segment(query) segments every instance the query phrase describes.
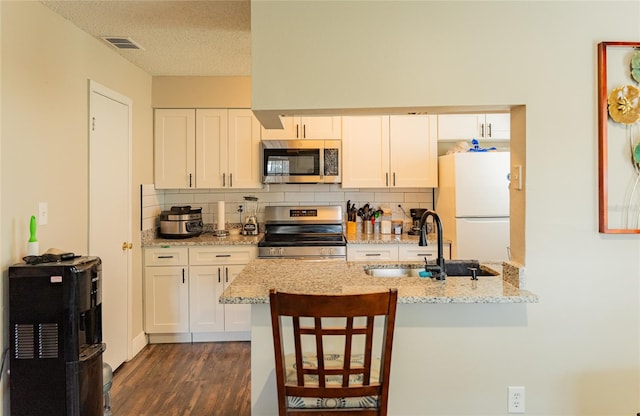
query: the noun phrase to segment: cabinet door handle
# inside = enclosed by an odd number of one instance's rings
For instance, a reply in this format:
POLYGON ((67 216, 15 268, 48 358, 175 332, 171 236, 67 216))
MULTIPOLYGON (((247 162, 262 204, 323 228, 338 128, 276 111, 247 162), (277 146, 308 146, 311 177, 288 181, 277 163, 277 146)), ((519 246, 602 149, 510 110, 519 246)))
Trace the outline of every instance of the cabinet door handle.
POLYGON ((488 133, 487 133, 489 138, 492 137, 491 124, 492 123, 488 123, 487 126, 488 133))
POLYGON ((218 282, 221 283, 221 271, 219 267, 218 268, 218 282))
POLYGON ((222 178, 222 184, 223 188, 225 185, 225 181, 226 177, 224 176, 227 174, 223 173, 222 178))
POLYGON ((417 253, 416 256, 421 257, 429 257, 433 256, 433 253, 417 253))
POLYGON ((366 253, 365 256, 369 257, 376 256, 381 256, 381 253, 366 253))
POLYGON ((183 267, 182 272, 182 281, 184 285, 185 282, 185 270, 183 267))
POLYGON ((483 137, 484 137, 485 134, 484 123, 481 123, 480 125, 481 129, 481 133, 480 136, 483 137))
POLYGON ((397 173, 393 172, 393 185, 395 188, 396 184, 396 174, 397 173))
POLYGON ((306 138, 306 125, 303 125, 303 138, 306 138))
POLYGON ((231 257, 231 254, 216 254, 215 257, 219 258, 224 257, 231 257))
POLYGON ((232 173, 230 173, 229 176, 229 186, 230 188, 233 187, 232 180, 232 173))
POLYGON ((158 259, 170 259, 174 257, 173 255, 162 255, 158 256, 158 259))
POLYGON ((296 138, 299 138, 299 126, 300 125, 296 124, 296 138))
POLYGON ((189 177, 189 188, 193 187, 192 186, 192 175, 190 172, 189 177))
POLYGON ((386 185, 384 186, 389 186, 389 174, 387 171, 385 174, 385 183, 386 185))
POLYGON ((229 282, 229 278, 228 267, 225 267, 225 282, 227 283, 229 282))

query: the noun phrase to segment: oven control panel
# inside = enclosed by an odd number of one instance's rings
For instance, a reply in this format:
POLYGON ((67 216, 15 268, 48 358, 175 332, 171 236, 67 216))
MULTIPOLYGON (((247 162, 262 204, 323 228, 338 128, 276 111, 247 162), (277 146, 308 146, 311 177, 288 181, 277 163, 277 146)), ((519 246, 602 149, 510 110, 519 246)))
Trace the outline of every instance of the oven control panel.
POLYGON ((316 209, 291 209, 289 215, 291 217, 317 217, 318 215, 318 210, 316 209))

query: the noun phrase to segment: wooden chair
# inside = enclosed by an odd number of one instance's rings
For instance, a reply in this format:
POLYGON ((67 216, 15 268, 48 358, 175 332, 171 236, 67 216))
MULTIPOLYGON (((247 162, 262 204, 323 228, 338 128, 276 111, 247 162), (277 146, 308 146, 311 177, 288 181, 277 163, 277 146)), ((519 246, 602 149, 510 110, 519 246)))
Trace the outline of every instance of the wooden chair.
POLYGON ((343 415, 347 414, 368 415, 387 415, 387 408, 391 357, 397 300, 397 289, 392 289, 387 292, 349 295, 318 295, 283 293, 270 289, 270 302, 275 356, 275 362, 279 415, 343 415))

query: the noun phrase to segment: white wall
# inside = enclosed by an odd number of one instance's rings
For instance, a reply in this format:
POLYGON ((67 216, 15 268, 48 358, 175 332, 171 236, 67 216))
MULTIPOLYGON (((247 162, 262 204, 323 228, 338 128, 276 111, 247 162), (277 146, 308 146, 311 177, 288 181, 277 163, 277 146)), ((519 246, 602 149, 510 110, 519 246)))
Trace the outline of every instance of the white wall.
MULTIPOLYGON (((0 325, 3 335, 2 350, 7 347, 7 267, 20 261, 26 254, 30 216, 36 214, 39 201, 49 202, 49 224, 39 227, 38 236, 41 251, 54 247, 86 255, 88 248, 88 84, 89 78, 133 100, 133 174, 132 183, 134 254, 133 299, 137 299, 133 306, 133 336, 142 332, 142 291, 139 211, 140 207, 140 192, 138 184, 152 182, 152 136, 151 76, 126 61, 107 45, 83 32, 38 2, 2 1, 0 5, 2 50, 1 95, 2 103, 0 141, 1 154, 0 169, 2 208, 0 212, 0 265, 3 272, 1 288, 4 293, 1 303, 5 318, 0 325)), ((5 394, 2 400, 6 410, 9 395, 5 394)), ((4 387, 7 378, 5 373, 2 379, 4 387)), ((104 221, 118 221, 116 217, 104 221)))
POLYGON ((278 114, 332 109, 431 108, 454 106, 524 105, 526 116, 526 168, 525 245, 528 289, 540 295, 541 303, 527 306, 524 326, 493 325, 490 314, 500 311, 479 304, 472 312, 466 307, 447 305, 455 325, 433 323, 435 344, 428 338, 419 340, 424 354, 437 354, 443 349, 458 351, 464 357, 450 362, 451 370, 422 368, 446 387, 434 394, 424 391, 424 414, 476 415, 505 414, 507 385, 525 385, 527 415, 628 415, 640 412, 640 240, 637 235, 603 235, 598 233, 598 208, 596 91, 597 75, 596 44, 601 41, 640 41, 640 1, 496 2, 297 2, 253 1, 252 6, 253 108, 278 114))

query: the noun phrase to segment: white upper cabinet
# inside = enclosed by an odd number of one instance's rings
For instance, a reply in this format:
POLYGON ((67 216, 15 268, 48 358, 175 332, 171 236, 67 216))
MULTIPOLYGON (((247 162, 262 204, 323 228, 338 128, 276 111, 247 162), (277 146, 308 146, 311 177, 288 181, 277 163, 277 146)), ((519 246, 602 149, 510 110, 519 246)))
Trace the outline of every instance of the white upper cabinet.
POLYGON ((342 119, 343 128, 342 155, 343 166, 342 177, 342 187, 366 187, 388 187, 389 161, 389 116, 349 116, 342 119))
POLYGON ((437 132, 439 141, 448 141, 469 140, 476 138, 479 140, 510 140, 510 114, 506 113, 496 113, 494 114, 449 114, 437 116, 438 123, 437 132))
POLYGON ((430 134, 429 116, 413 115, 405 116, 363 116, 343 117, 343 143, 342 147, 343 169, 342 186, 346 188, 422 187, 437 187, 437 142, 434 134, 430 134))
POLYGON ((156 188, 189 188, 195 186, 195 111, 191 109, 159 109, 155 111, 154 130, 154 175, 156 188))
POLYGON ((228 121, 227 119, 228 113, 226 109, 195 109, 196 117, 196 134, 195 139, 196 143, 195 152, 196 157, 195 188, 218 188, 227 187, 228 176, 228 160, 227 156, 228 150, 228 121))
POLYGON ((261 162, 262 158, 260 141, 261 125, 250 109, 230 109, 228 116, 228 163, 229 181, 226 185, 226 187, 238 189, 251 189, 262 188, 261 177, 261 162))
POLYGON ((341 117, 331 117, 310 116, 306 117, 281 117, 284 129, 266 129, 262 128, 262 140, 312 139, 341 139, 341 117))
POLYGON ((390 186, 397 187, 430 187, 434 188, 438 186, 437 143, 435 136, 430 134, 430 121, 428 116, 418 115, 394 116, 390 116, 390 186))
POLYGON ((260 173, 260 124, 249 109, 228 110, 224 109, 156 109, 155 114, 155 144, 154 149, 155 161, 155 185, 157 189, 232 188, 261 188, 260 173))

